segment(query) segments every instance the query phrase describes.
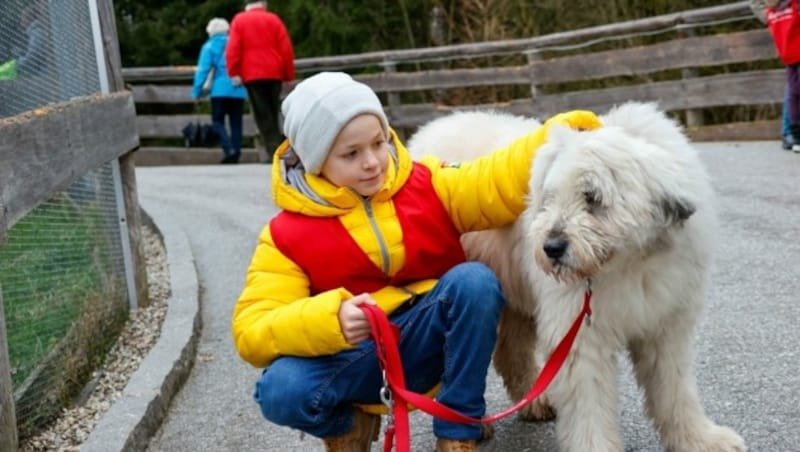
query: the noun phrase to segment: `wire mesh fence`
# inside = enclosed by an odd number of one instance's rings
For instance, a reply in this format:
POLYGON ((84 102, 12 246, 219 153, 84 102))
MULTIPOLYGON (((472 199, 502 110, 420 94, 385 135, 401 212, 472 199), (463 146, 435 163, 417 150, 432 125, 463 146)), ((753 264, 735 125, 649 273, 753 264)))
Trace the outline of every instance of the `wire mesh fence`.
MULTIPOLYGON (((128 300, 118 204, 114 166, 111 162, 78 177, 71 185, 54 194, 9 229, 5 242, 0 243, 0 288, 5 312, 7 339, 8 352, 20 438, 29 436, 61 411, 86 382, 127 317, 128 300)), ((89 0, 7 0, 0 3, 0 117, 11 116, 49 104, 101 91, 89 0)), ((20 148, 19 153, 33 152, 33 142, 30 149, 20 148)))

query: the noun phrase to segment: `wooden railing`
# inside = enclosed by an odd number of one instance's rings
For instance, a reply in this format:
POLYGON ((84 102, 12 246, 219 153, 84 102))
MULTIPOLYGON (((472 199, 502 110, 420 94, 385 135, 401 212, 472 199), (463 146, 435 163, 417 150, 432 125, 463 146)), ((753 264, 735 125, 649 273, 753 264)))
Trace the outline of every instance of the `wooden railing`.
MULTIPOLYGON (((383 96, 387 113, 394 127, 411 129, 455 109, 490 108, 541 118, 569 109, 582 108, 602 112, 615 105, 629 100, 652 101, 683 119, 693 138, 701 140, 777 138, 779 126, 775 120, 753 121, 731 124, 705 124, 701 112, 720 107, 751 107, 766 106, 774 112, 782 100, 785 78, 769 34, 752 15, 748 1, 523 39, 302 59, 295 61, 300 75, 326 70, 347 70, 383 96), (404 98, 442 98, 431 94, 451 89, 478 89, 498 86, 513 87, 524 96, 481 105, 450 105, 432 101, 408 103, 404 98), (476 58, 517 62, 509 64, 463 68, 476 58), (734 31, 714 33, 724 23, 737 23, 734 31), (643 44, 645 35, 658 36, 643 44), (588 85, 601 87, 588 89, 575 87, 588 85), (616 41, 615 48, 609 49, 609 41, 616 41), (603 50, 592 50, 604 44, 603 50)), ((191 102, 189 95, 194 66, 152 68, 125 68, 122 73, 138 104, 178 104, 191 102)), ((208 119, 197 115, 141 115, 136 119, 142 139, 180 136, 180 129, 190 121, 208 119)), ((252 118, 245 119, 245 135, 255 134, 252 118)))

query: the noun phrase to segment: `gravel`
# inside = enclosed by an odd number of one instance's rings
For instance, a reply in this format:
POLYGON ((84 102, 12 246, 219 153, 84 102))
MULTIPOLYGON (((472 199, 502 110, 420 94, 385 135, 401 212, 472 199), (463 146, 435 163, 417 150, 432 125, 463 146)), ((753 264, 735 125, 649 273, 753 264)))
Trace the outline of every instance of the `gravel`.
POLYGON ((167 309, 167 301, 170 295, 169 278, 165 248, 159 236, 151 228, 144 226, 142 230, 142 242, 146 263, 150 305, 132 312, 116 343, 110 351, 103 365, 93 373, 93 377, 71 407, 63 409, 61 414, 46 430, 35 436, 22 441, 20 445, 21 452, 57 451, 62 452, 77 452, 104 414, 121 394, 131 376, 158 339, 167 309))

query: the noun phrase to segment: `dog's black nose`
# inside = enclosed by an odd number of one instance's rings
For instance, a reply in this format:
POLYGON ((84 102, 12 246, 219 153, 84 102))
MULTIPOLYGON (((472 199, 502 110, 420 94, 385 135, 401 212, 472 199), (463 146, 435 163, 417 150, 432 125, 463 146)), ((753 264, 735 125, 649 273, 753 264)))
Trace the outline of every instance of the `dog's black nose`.
POLYGON ((568 242, 561 238, 551 238, 544 241, 543 249, 547 256, 552 259, 558 259, 562 257, 567 250, 568 242))

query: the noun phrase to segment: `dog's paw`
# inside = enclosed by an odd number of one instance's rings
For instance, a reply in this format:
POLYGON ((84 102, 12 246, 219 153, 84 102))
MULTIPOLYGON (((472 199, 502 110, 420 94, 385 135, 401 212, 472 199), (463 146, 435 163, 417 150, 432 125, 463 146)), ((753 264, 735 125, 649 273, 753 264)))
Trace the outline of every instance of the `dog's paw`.
POLYGON ((495 432, 493 424, 489 423, 481 423, 481 438, 477 442, 482 442, 487 441, 493 438, 495 432))
POLYGON ((747 448, 743 439, 736 432, 729 428, 716 425, 712 425, 702 434, 695 438, 688 438, 679 445, 666 448, 670 452, 746 452, 747 448))
POLYGON ((549 421, 555 419, 556 415, 555 409, 550 403, 546 396, 542 395, 519 411, 519 418, 526 422, 536 422, 549 421))

